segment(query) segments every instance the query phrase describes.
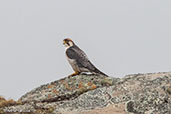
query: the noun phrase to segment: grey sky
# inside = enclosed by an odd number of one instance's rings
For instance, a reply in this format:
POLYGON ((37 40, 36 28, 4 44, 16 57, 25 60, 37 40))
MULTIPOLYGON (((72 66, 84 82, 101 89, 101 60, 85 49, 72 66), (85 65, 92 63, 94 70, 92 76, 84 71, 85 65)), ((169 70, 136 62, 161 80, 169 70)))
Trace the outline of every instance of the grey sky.
POLYGON ((38 86, 64 77, 73 72, 65 57, 64 51, 64 47, 62 44, 62 40, 67 37, 72 38, 79 47, 85 51, 92 62, 101 70, 107 74, 116 77, 122 77, 127 74, 153 72, 170 71, 171 67, 170 57, 171 59, 171 1, 169 0, 83 0, 28 0, 30 1, 22 0, 1 0, 0 3, 0 75, 0 95, 5 96, 3 97, 17 99, 25 93, 38 86))

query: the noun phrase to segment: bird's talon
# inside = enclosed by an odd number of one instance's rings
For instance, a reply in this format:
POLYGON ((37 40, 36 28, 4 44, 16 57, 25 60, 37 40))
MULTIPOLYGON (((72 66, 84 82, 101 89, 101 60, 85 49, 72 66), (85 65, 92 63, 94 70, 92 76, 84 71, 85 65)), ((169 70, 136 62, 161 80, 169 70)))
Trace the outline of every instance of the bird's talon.
POLYGON ((72 77, 77 75, 81 73, 78 72, 76 72, 72 74, 67 77, 72 77))

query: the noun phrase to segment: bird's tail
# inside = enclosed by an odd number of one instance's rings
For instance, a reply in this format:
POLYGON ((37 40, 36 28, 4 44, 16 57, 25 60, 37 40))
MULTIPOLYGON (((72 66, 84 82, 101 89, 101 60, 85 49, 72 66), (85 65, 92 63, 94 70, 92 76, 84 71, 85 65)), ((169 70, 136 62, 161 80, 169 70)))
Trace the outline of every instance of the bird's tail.
POLYGON ((105 76, 108 77, 108 75, 107 75, 96 68, 94 71, 96 74, 100 74, 105 76))

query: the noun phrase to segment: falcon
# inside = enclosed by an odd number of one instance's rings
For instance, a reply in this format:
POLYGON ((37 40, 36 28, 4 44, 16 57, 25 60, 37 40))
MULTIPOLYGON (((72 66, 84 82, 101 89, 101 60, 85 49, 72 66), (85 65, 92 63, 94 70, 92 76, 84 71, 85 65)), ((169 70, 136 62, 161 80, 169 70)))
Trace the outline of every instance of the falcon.
POLYGON ((96 68, 90 61, 85 53, 69 38, 67 38, 63 40, 63 44, 65 45, 65 51, 67 59, 70 64, 75 72, 69 76, 75 76, 80 74, 81 73, 85 72, 89 72, 93 74, 98 74, 102 75, 107 76, 107 75, 96 68))

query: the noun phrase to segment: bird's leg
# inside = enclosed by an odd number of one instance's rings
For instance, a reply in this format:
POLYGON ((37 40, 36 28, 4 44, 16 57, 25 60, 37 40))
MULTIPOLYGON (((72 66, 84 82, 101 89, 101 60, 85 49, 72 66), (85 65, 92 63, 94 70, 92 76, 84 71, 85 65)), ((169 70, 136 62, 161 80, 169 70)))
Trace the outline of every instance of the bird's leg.
POLYGON ((69 77, 72 77, 80 74, 80 72, 76 72, 78 71, 74 72, 73 74, 69 75, 69 77))
POLYGON ((81 73, 79 72, 73 72, 75 73, 71 74, 71 76, 75 76, 81 73))

